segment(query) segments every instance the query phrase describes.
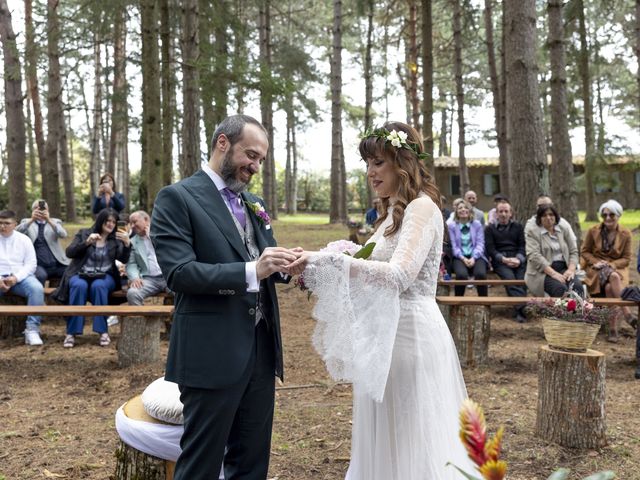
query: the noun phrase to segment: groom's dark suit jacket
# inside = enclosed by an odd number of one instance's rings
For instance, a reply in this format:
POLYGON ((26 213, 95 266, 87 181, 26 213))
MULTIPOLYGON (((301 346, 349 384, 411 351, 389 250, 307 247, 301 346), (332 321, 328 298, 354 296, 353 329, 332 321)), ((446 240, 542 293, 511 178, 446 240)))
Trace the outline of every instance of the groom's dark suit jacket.
MULTIPOLYGON (((245 265, 250 259, 230 212, 215 185, 205 172, 199 171, 192 176, 161 190, 156 199, 151 220, 151 237, 155 246, 157 258, 169 288, 175 293, 175 310, 165 376, 167 380, 190 387, 216 389, 235 384, 246 369, 251 354, 255 336, 255 324, 258 294, 247 292, 245 265)), ((276 361, 276 374, 282 379, 282 354, 278 306, 274 282, 281 277, 276 274, 266 279, 266 294, 262 301, 273 338, 276 361)), ((248 207, 246 216, 253 225, 259 250, 276 245, 272 231, 248 207)), ((262 203, 261 199, 249 193, 242 193, 244 201, 262 203)))

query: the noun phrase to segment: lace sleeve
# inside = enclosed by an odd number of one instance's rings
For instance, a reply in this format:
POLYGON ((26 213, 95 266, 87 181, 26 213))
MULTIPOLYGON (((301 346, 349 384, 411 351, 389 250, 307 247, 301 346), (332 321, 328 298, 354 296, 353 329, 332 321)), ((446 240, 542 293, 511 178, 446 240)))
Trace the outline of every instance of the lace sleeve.
POLYGON ((400 314, 400 294, 414 282, 432 249, 435 240, 442 237, 442 220, 440 211, 428 197, 421 197, 408 204, 401 229, 397 233, 397 245, 389 261, 354 259, 346 255, 325 253, 314 254, 304 274, 306 284, 318 298, 313 313, 317 321, 313 342, 316 349, 323 359, 331 376, 336 380, 352 381, 356 389, 369 395, 376 401, 382 400, 392 357, 393 346, 400 314))

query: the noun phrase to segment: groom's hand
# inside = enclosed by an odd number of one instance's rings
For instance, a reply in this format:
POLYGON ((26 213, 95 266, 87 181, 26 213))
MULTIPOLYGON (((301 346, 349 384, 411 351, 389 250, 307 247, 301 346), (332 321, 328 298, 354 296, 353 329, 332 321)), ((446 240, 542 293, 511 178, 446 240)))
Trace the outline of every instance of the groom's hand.
POLYGON ((289 273, 286 267, 298 258, 297 254, 290 250, 282 247, 266 247, 258 259, 256 265, 256 272, 258 281, 268 277, 274 273, 278 272, 285 273, 289 273))

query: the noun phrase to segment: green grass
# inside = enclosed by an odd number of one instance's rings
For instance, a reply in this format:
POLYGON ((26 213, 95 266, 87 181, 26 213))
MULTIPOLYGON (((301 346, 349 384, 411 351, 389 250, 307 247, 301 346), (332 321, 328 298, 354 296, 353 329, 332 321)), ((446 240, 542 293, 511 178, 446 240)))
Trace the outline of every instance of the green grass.
MULTIPOLYGON (((619 221, 619 224, 631 230, 637 229, 640 225, 640 210, 625 210, 619 221)), ((585 231, 592 227, 600 222, 600 218, 597 222, 585 222, 586 211, 579 211, 579 216, 581 229, 585 231)))

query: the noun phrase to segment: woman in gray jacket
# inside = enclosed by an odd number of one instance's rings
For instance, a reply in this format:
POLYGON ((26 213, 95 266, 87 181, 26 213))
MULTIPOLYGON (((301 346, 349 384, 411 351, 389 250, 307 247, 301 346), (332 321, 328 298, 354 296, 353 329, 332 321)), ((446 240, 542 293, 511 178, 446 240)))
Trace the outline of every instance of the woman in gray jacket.
POLYGON ((541 297, 547 294, 552 297, 562 297, 570 287, 582 297, 584 293, 581 282, 576 278, 575 274, 579 261, 579 255, 575 239, 557 226, 560 220, 557 210, 551 204, 540 205, 536 213, 536 227, 526 231, 526 244, 527 266, 525 277, 525 281, 529 290, 534 296, 541 297))

